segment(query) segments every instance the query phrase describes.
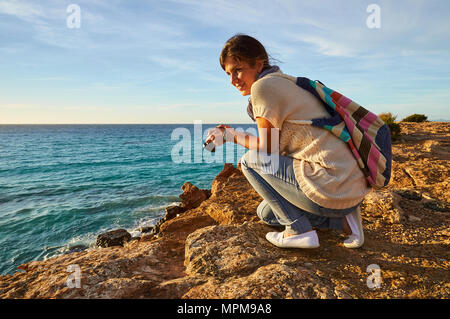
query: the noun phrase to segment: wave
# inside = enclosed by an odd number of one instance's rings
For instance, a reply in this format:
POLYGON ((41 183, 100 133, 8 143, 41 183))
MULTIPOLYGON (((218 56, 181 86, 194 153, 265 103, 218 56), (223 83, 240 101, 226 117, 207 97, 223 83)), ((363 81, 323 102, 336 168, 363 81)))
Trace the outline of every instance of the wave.
MULTIPOLYGON (((67 172, 69 169, 84 168, 113 167, 121 166, 130 167, 135 167, 135 165, 139 164, 166 163, 170 163, 173 159, 168 154, 163 156, 153 157, 146 157, 135 159, 123 160, 123 159, 115 161, 111 160, 83 161, 71 161, 48 164, 43 165, 41 164, 26 166, 19 166, 0 169, 0 172, 4 173, 8 173, 8 176, 23 175, 27 175, 35 173, 42 174, 53 173, 61 171, 67 172)), ((19 164, 23 165, 23 162, 19 164)))

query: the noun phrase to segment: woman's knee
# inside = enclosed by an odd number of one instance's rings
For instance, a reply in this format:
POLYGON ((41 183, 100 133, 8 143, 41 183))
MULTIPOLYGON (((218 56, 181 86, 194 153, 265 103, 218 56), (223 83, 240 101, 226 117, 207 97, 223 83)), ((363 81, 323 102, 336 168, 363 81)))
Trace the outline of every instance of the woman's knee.
POLYGON ((258 152, 251 150, 249 150, 243 155, 239 161, 240 162, 242 167, 248 168, 252 162, 252 159, 257 155, 256 153, 258 152))
POLYGON ((265 223, 271 226, 281 226, 281 225, 274 214, 269 204, 266 200, 263 200, 259 205, 257 208, 257 216, 265 223))
POLYGON ((253 150, 249 150, 240 158, 239 162, 241 163, 241 167, 246 169, 248 168, 252 168, 257 163, 258 153, 257 151, 253 150))
POLYGON ((263 220, 269 215, 272 213, 273 214, 269 205, 267 201, 265 200, 263 200, 258 206, 256 212, 257 212, 257 216, 262 220, 263 220))

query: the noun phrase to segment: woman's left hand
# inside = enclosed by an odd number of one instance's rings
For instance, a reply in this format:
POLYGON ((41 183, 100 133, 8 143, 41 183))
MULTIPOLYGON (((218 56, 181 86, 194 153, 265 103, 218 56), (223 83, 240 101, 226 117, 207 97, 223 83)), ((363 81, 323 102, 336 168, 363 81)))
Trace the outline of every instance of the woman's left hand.
POLYGON ((208 131, 208 137, 206 142, 215 141, 214 143, 218 146, 219 146, 228 141, 232 141, 233 141, 233 134, 232 132, 234 131, 232 127, 227 125, 221 124, 212 129, 208 131), (221 136, 218 139, 217 136, 221 136), (229 139, 231 135, 231 140, 229 140, 229 139))
POLYGON ((224 132, 224 130, 228 128, 232 128, 231 126, 223 124, 219 124, 221 125, 215 126, 220 129, 224 132))
POLYGON ((216 127, 220 129, 223 133, 224 139, 226 142, 233 142, 234 140, 235 131, 234 130, 231 126, 223 124, 219 125, 216 127))

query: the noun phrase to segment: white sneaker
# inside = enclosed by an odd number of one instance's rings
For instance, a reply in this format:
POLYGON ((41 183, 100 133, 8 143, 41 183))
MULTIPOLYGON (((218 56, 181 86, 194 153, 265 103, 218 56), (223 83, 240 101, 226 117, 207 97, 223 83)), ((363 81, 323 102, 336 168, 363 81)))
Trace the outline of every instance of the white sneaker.
POLYGON ((316 248, 320 246, 318 237, 316 232, 317 231, 314 230, 298 235, 291 236, 283 238, 284 234, 283 232, 270 232, 266 234, 266 238, 269 242, 278 247, 283 248, 316 248))
POLYGON ((345 215, 345 217, 351 229, 352 233, 344 242, 344 246, 348 248, 358 248, 362 246, 364 242, 364 235, 361 216, 360 211, 360 207, 358 207, 355 211, 350 214, 345 215))

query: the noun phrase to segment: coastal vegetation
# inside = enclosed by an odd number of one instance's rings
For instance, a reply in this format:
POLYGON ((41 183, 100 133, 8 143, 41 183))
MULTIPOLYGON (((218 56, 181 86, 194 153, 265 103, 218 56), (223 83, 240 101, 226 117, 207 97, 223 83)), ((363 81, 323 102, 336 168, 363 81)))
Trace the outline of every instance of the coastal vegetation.
POLYGON ((390 113, 383 113, 379 114, 379 116, 388 126, 390 130, 391 134, 391 141, 394 142, 400 140, 401 136, 401 128, 399 124, 396 121, 397 116, 393 116, 392 113, 388 112, 390 113))
POLYGON ((423 114, 413 114, 403 119, 402 122, 412 122, 419 123, 426 122, 428 117, 423 114))

